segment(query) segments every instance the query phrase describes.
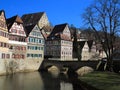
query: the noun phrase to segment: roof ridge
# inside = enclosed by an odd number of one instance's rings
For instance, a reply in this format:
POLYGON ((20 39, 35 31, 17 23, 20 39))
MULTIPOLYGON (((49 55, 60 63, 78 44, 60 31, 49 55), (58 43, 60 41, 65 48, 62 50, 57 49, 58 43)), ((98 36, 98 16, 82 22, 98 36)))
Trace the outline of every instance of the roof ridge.
POLYGON ((22 15, 22 16, 27 15, 37 14, 42 13, 42 14, 46 12, 34 12, 32 13, 27 13, 22 15))

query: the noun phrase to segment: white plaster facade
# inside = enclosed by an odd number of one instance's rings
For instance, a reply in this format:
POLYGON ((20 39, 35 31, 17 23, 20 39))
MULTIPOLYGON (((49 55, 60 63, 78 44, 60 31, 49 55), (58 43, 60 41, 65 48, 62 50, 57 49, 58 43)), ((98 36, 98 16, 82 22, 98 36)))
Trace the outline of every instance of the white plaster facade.
POLYGON ((28 69, 34 70, 38 70, 41 64, 44 59, 44 41, 45 43, 44 39, 43 35, 42 35, 39 27, 37 26, 39 25, 35 25, 32 30, 29 31, 31 31, 28 36, 27 39, 27 53, 26 54, 27 56, 26 61, 27 59, 26 63, 31 66, 27 66, 26 69, 30 70, 28 69))
POLYGON ((67 24, 59 24, 61 25, 56 25, 53 29, 53 30, 50 35, 50 36, 46 42, 46 55, 53 57, 49 59, 61 60, 63 61, 66 60, 64 61, 68 60, 72 60, 72 53, 73 47, 73 43, 71 39, 71 36, 70 31, 67 24), (63 30, 59 30, 62 29, 59 27, 64 27, 63 30), (56 32, 58 33, 53 33, 56 32), (59 31, 56 31, 57 30, 59 31))

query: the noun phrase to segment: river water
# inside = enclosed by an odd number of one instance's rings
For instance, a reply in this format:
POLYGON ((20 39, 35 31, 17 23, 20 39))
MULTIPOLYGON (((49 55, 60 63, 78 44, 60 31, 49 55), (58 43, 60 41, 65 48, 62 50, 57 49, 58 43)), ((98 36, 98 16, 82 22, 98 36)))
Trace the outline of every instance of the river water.
POLYGON ((46 72, 32 72, 28 73, 17 73, 13 75, 4 76, 0 76, 0 90, 85 90, 81 88, 80 83, 76 82, 77 81, 73 79, 69 79, 67 75, 63 75, 63 74, 61 75, 53 74, 46 72))

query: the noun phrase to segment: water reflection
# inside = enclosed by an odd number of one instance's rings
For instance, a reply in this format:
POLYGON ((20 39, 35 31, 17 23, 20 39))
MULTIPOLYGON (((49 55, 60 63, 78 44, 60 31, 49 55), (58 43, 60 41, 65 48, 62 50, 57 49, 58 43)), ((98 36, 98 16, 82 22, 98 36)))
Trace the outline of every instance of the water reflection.
POLYGON ((60 90, 73 90, 73 85, 70 83, 66 83, 68 82, 61 81, 60 84, 60 90))
POLYGON ((40 75, 38 72, 33 72, 35 73, 18 73, 13 75, 5 76, 1 76, 0 79, 0 90, 39 90, 37 89, 42 90, 44 90, 44 85, 40 75))
POLYGON ((80 87, 74 79, 68 79, 68 76, 64 75, 61 75, 57 76, 57 77, 47 72, 41 72, 43 73, 36 72, 32 72, 30 73, 18 73, 13 75, 5 76, 0 76, 0 90, 82 90, 84 89, 80 89, 80 87))

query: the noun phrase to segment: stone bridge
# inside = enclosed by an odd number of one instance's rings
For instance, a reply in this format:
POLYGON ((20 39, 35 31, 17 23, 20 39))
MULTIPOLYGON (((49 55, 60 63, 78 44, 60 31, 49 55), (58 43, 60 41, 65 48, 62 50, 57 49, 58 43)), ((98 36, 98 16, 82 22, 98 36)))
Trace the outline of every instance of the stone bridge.
POLYGON ((47 69, 51 67, 52 66, 56 66, 59 70, 63 70, 61 69, 66 68, 71 69, 75 71, 79 69, 80 69, 80 68, 85 66, 90 67, 95 70, 96 70, 97 64, 98 66, 99 61, 64 61, 50 60, 44 60, 40 68, 42 70, 49 70, 47 69))

